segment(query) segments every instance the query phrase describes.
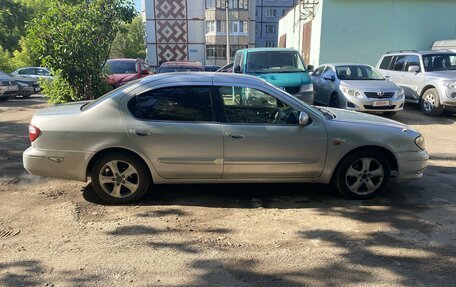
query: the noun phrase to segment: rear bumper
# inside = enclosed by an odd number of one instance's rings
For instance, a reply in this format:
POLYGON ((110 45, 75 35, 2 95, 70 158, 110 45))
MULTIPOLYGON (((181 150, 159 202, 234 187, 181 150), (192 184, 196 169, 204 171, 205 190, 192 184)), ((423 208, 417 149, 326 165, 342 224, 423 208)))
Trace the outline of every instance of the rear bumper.
POLYGON ((397 180, 400 181, 418 179, 422 177, 425 170, 427 166, 428 158, 429 160, 429 155, 427 151, 419 150, 421 151, 409 152, 405 152, 395 153, 398 163, 398 169, 397 180))
POLYGON ((293 95, 296 97, 300 99, 306 103, 310 105, 312 105, 314 101, 314 92, 312 91, 308 91, 310 92, 301 92, 293 95))
POLYGON ((86 173, 87 163, 93 155, 93 153, 87 152, 66 151, 52 150, 38 150, 33 147, 29 147, 23 154, 23 163, 24 167, 30 174, 34 175, 67 179, 76 180, 85 182, 87 180, 86 173))

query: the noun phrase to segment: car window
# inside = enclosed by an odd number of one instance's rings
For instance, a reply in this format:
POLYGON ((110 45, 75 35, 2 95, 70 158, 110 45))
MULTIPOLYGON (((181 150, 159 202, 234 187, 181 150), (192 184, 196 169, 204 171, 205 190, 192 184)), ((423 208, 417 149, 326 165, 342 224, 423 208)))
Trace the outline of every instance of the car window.
POLYGON ((403 71, 406 61, 406 55, 401 55, 403 56, 397 56, 394 64, 392 70, 397 71, 403 71))
POLYGON ((178 121, 214 121, 214 115, 211 100, 211 89, 208 87, 198 87, 171 87, 148 91, 138 95, 129 101, 128 106, 131 113, 137 118, 147 120, 178 121))
POLYGON ((42 76, 49 76, 50 74, 48 70, 41 68, 36 68, 36 74, 42 76))
POLYGON ((424 67, 425 71, 429 72, 433 71, 454 70, 456 70, 456 54, 446 53, 444 54, 436 54, 424 55, 423 58, 424 67))
POLYGON ((382 61, 379 67, 381 69, 383 69, 388 70, 390 66, 392 58, 394 57, 390 56, 385 56, 382 61))
POLYGON ((336 71, 337 77, 341 80, 347 80, 345 81, 354 80, 384 80, 384 77, 377 71, 370 66, 360 65, 344 65, 342 66, 337 66, 336 71))
POLYGON ((327 66, 324 70, 322 74, 321 75, 322 78, 326 76, 327 76, 331 77, 329 76, 334 75, 334 73, 331 67, 329 66, 327 66))
POLYGON ((227 122, 237 124, 277 124, 296 125, 298 124, 299 112, 298 110, 286 104, 267 93, 256 89, 243 87, 218 87, 221 96, 226 116, 227 122))
POLYGON ((416 66, 420 67, 420 60, 418 56, 416 55, 408 55, 407 57, 406 55, 405 62, 406 62, 404 71, 408 71, 408 68, 411 66, 416 66))
POLYGON ((26 69, 22 69, 18 71, 18 74, 23 75, 33 75, 34 73, 34 69, 32 68, 24 68, 26 69))
POLYGON ((312 76, 316 76, 319 77, 322 73, 325 67, 326 66, 322 66, 318 68, 312 73, 312 76))

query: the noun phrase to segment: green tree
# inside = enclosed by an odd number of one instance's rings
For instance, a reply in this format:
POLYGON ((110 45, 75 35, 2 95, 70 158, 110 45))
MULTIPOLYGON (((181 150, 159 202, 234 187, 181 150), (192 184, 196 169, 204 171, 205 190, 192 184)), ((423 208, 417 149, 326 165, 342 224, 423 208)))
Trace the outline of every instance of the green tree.
POLYGON ((137 16, 131 23, 125 24, 122 28, 117 34, 112 45, 110 57, 113 58, 140 58, 144 59, 146 56, 145 42, 144 40, 145 32, 145 28, 141 16, 137 16))
POLYGON ((13 68, 11 61, 11 55, 8 50, 3 49, 3 48, 0 44, 0 70, 6 72, 10 72, 14 69, 13 68))
POLYGON ((112 43, 117 33, 124 23, 129 23, 136 15, 132 1, 122 0, 48 0, 46 11, 39 14, 29 25, 28 35, 32 50, 37 53, 43 64, 54 72, 54 82, 62 84, 59 89, 55 84, 44 85, 43 89, 52 102, 57 103, 73 100, 87 100, 96 98, 106 92, 107 87, 103 67, 110 53, 112 43))

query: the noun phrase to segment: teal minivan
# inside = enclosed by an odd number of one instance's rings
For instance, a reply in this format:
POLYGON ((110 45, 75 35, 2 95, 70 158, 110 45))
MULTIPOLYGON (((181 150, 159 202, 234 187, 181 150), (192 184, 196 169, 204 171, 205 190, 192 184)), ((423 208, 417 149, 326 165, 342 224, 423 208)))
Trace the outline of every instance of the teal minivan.
POLYGON ((233 64, 233 72, 257 76, 297 97, 309 104, 313 104, 313 86, 308 71, 313 66, 306 67, 304 61, 297 50, 285 48, 250 48, 237 51, 233 64))

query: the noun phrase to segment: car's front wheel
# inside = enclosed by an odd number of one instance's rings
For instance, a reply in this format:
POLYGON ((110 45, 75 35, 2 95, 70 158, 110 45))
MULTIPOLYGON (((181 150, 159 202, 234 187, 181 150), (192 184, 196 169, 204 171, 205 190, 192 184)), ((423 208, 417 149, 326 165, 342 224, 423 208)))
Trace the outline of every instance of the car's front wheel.
POLYGON ((356 152, 348 156, 342 160, 336 172, 334 183, 337 190, 346 197, 354 199, 368 199, 373 197, 383 191, 387 184, 390 176, 391 170, 390 164, 387 158, 380 152, 372 150, 361 150, 363 151, 356 152))
POLYGON ((110 154, 106 154, 97 159, 93 166, 91 176, 94 189, 97 195, 103 200, 109 203, 114 203, 119 204, 135 202, 142 198, 146 192, 150 184, 150 174, 146 165, 141 160, 136 157, 126 153, 114 153, 110 154))
POLYGON ((429 116, 436 116, 441 115, 444 109, 443 105, 440 102, 440 98, 437 89, 433 88, 432 88, 425 91, 420 101, 421 109, 423 113, 429 116))

